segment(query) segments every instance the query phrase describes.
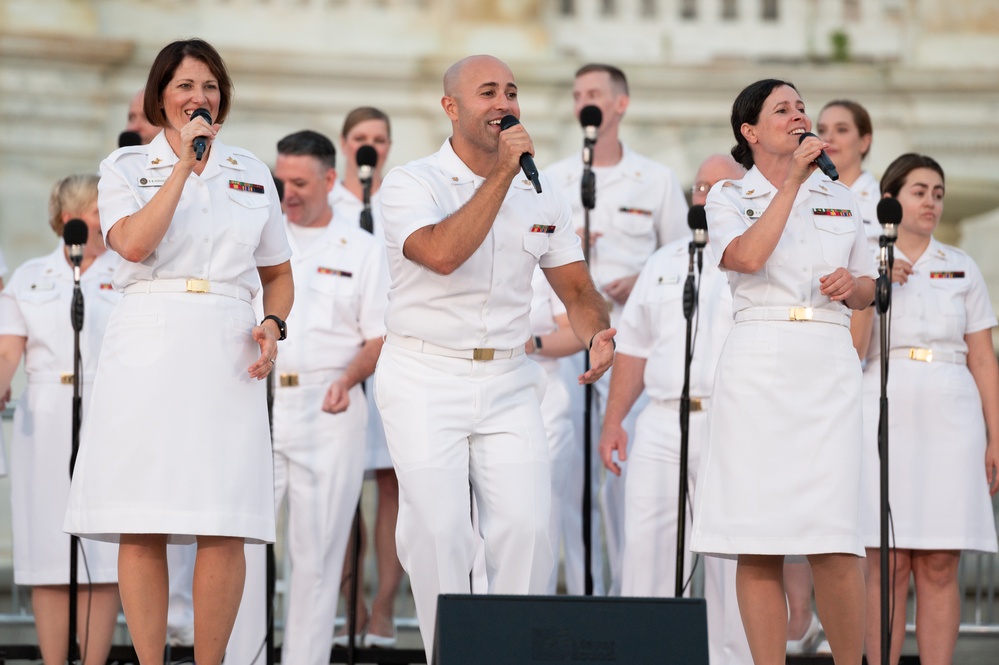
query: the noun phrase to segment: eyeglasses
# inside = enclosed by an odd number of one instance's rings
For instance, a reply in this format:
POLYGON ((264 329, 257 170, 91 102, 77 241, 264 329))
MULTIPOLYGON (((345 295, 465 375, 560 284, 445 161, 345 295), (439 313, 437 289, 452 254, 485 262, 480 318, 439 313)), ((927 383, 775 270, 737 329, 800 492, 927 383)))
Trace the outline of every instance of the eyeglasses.
POLYGON ((701 181, 694 184, 691 189, 692 194, 701 193, 707 193, 710 189, 712 185, 709 183, 701 181))

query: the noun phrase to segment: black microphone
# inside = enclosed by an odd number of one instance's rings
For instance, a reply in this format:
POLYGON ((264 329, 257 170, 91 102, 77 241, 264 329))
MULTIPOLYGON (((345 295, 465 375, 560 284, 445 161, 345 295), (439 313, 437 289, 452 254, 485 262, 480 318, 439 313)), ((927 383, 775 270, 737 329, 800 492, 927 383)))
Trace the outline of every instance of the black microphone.
MULTIPOLYGON (((196 154, 196 160, 201 161, 207 146, 207 142, 206 137, 200 136, 194 138, 193 144, 196 154)), ((195 118, 202 117, 210 126, 212 123, 212 119, 208 110, 203 108, 198 108, 192 113, 191 118, 192 122, 195 118)))
POLYGON ((74 273, 74 280, 78 283, 80 279, 80 267, 83 256, 84 246, 87 243, 89 230, 87 224, 83 221, 79 219, 70 219, 64 224, 63 236, 64 242, 68 249, 68 254, 70 261, 73 265, 74 273))
MULTIPOLYGON (((826 176, 835 181, 839 179, 838 171, 832 161, 823 150, 814 161, 817 166, 826 176)), ((799 137, 799 144, 807 137, 814 137, 818 138, 814 133, 806 132, 799 137)))
POLYGON ((693 242, 696 247, 702 248, 706 245, 708 240, 706 214, 704 205, 693 205, 688 211, 688 226, 691 230, 693 234, 693 242))
POLYGON ((883 228, 883 233, 885 237, 893 240, 897 237, 897 225, 902 221, 903 212, 900 204, 896 198, 883 198, 878 202, 876 211, 878 220, 883 228))
MULTIPOLYGON (((539 177, 539 173, 532 156, 530 153, 525 152, 520 156, 519 163, 526 176, 530 179, 539 194, 542 190, 539 177)), ((505 130, 521 123, 514 115, 506 115, 501 119, 500 124, 501 130, 505 130)))
POLYGON ((355 157, 358 170, 358 177, 362 182, 371 180, 373 174, 373 170, 377 163, 378 157, 377 153, 374 147, 370 145, 363 145, 358 148, 355 157))
POLYGON ((120 133, 118 140, 118 148, 135 146, 143 144, 141 137, 138 132, 130 131, 124 131, 120 133))
POLYGON ((588 163, 592 164, 592 155, 587 154, 595 143, 598 137, 598 130, 602 122, 602 111, 597 107, 592 105, 588 105, 581 110, 579 119, 584 131, 584 161, 588 163))

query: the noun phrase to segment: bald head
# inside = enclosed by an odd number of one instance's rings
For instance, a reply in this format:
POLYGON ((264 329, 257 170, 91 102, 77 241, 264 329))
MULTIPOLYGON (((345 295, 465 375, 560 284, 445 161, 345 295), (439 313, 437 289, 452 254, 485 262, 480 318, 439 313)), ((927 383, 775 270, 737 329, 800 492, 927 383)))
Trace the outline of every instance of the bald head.
POLYGON ((144 100, 145 88, 138 91, 132 99, 129 106, 127 118, 126 131, 130 131, 138 133, 141 139, 142 144, 148 144, 159 133, 160 128, 150 123, 146 117, 144 110, 144 100))
POLYGON ((746 170, 729 154, 716 154, 708 157, 702 162, 696 174, 692 198, 692 205, 704 205, 708 190, 717 182, 727 179, 738 180, 744 177, 746 170))
POLYGON ((509 80, 513 79, 512 73, 508 66, 500 60, 492 56, 486 55, 474 55, 462 59, 451 65, 445 73, 443 80, 444 96, 453 97, 458 95, 462 87, 471 79, 476 79, 481 70, 493 68, 498 66, 506 70, 509 75, 509 80))

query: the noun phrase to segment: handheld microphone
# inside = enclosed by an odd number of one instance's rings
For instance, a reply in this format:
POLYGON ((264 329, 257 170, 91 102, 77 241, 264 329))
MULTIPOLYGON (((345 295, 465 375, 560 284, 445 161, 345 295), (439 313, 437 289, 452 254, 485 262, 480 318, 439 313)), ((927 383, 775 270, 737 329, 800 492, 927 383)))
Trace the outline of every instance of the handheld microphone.
POLYGON ((901 221, 903 213, 901 206, 897 199, 893 198, 883 198, 878 202, 876 211, 878 220, 883 228, 883 233, 886 238, 893 240, 897 237, 897 226, 901 221))
POLYGON ((135 146, 143 144, 141 137, 138 132, 130 131, 124 131, 120 133, 118 140, 118 148, 135 146))
MULTIPOLYGON (((835 181, 839 179, 838 171, 832 161, 823 150, 814 161, 817 166, 826 176, 835 181)), ((807 137, 814 137, 818 138, 814 133, 806 132, 799 136, 799 144, 807 137)))
POLYGON ((373 170, 377 163, 378 157, 377 153, 374 147, 370 145, 361 145, 356 152, 355 158, 358 169, 358 177, 363 182, 372 180, 373 170))
MULTIPOLYGON (((207 146, 207 142, 206 137, 200 136, 194 138, 193 144, 196 155, 196 160, 201 161, 207 146)), ((210 125, 212 124, 212 119, 208 109, 200 108, 194 111, 191 116, 191 122, 196 118, 201 117, 210 125)))
POLYGON ((696 247, 702 248, 706 245, 708 240, 706 214, 704 205, 693 205, 688 211, 688 226, 691 230, 693 234, 693 242, 696 247))
MULTIPOLYGON (((539 173, 532 156, 530 153, 525 152, 520 157, 519 162, 523 171, 533 184, 536 191, 540 194, 542 190, 539 177, 539 173)), ((500 124, 501 130, 505 130, 521 123, 514 115, 506 115, 501 119, 500 124)))

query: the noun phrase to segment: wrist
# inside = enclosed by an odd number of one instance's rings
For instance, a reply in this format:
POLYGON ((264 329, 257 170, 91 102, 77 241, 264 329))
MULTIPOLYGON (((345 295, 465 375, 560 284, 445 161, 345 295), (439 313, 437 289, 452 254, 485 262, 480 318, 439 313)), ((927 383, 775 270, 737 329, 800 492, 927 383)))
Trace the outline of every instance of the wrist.
MULTIPOLYGON (((587 350, 592 350, 593 345, 595 338, 601 331, 598 331, 592 335, 587 346, 587 350)), ((616 341, 614 337, 611 337, 612 346, 616 351, 616 341)))

